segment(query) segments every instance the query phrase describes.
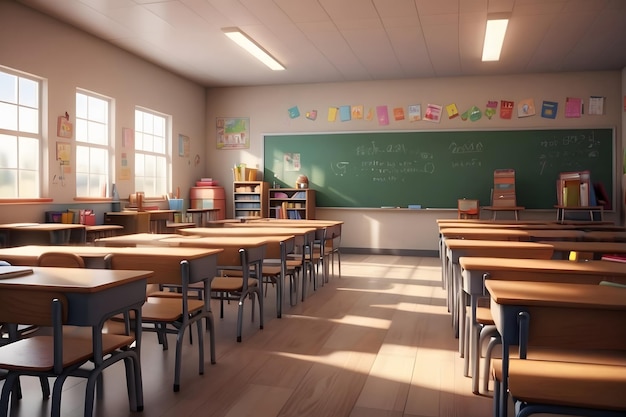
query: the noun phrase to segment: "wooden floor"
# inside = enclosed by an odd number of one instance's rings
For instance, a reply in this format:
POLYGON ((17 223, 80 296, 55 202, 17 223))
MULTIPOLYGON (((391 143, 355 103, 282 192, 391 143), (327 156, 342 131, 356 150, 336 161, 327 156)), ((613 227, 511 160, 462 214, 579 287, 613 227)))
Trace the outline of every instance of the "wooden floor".
MULTIPOLYGON (((153 333, 144 333, 142 355, 145 408, 142 413, 130 413, 128 406, 122 363, 105 370, 103 388, 96 402, 95 416, 134 416, 157 417, 175 416, 282 417, 308 416, 323 417, 483 417, 492 415, 492 398, 472 395, 470 379, 463 376, 463 363, 458 354, 458 341, 453 337, 450 316, 445 305, 445 293, 441 286, 441 272, 438 258, 358 255, 344 254, 342 260, 342 278, 331 278, 330 282, 293 307, 286 305, 282 320, 275 317, 274 293, 270 287, 265 303, 266 321, 264 330, 258 330, 258 322, 251 323, 248 308, 245 314, 243 343, 235 343, 236 304, 227 305, 225 319, 219 319, 217 303, 213 305, 217 329, 217 365, 206 364, 204 376, 198 375, 197 348, 186 340, 180 393, 172 392, 174 352, 172 337, 169 351, 162 351, 153 333)), ((39 382, 33 378, 23 378, 24 397, 12 410, 15 417, 49 416, 49 403, 41 401, 39 382)), ((77 379, 66 380, 62 403, 62 416, 82 416, 84 381, 77 379)))

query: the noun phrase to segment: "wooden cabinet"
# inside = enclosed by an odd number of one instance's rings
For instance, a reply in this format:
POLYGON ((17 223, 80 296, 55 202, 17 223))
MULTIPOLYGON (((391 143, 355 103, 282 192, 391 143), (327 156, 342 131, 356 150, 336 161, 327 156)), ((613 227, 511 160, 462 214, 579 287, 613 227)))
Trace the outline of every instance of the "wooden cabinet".
POLYGON ((226 218, 225 192, 223 187, 215 186, 198 186, 190 188, 190 209, 217 209, 217 214, 211 217, 216 220, 222 220, 226 218))
POLYGON ((280 188, 275 189, 270 189, 269 194, 269 217, 274 218, 299 219, 315 219, 315 190, 310 189, 280 188))
POLYGON ((269 187, 267 182, 257 181, 235 181, 233 187, 233 218, 258 217, 268 217, 268 193, 269 187))

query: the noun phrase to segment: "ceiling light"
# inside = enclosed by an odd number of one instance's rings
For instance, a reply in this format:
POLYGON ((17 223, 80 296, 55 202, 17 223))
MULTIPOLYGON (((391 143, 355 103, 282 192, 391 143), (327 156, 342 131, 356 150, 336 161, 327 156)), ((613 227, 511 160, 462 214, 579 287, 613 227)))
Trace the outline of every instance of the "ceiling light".
POLYGON ((500 55, 510 15, 508 14, 490 14, 487 18, 486 30, 485 35, 482 58, 482 61, 497 61, 500 59, 500 55))
POLYGON ((274 58, 250 37, 238 28, 234 27, 227 28, 222 28, 223 33, 240 46, 271 69, 276 71, 285 69, 286 68, 274 58))

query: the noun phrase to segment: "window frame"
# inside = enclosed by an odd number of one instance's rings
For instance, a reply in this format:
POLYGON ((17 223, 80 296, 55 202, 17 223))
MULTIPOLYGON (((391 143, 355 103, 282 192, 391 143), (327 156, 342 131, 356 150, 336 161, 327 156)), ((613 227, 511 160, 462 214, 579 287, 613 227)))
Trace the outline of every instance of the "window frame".
POLYGON ((144 192, 146 200, 156 200, 161 199, 171 190, 173 154, 172 149, 172 116, 155 110, 140 106, 135 106, 134 117, 135 122, 134 127, 134 183, 133 185, 135 192, 144 192), (163 120, 163 152, 149 151, 137 148, 143 143, 143 135, 147 134, 151 136, 145 129, 139 130, 137 121, 138 113, 144 114, 163 120), (157 175, 150 176, 146 175, 139 176, 137 166, 139 157, 145 156, 158 157, 164 158, 165 170, 163 177, 163 192, 159 193, 158 187, 154 186, 152 190, 138 189, 137 178, 143 179, 144 185, 146 178, 152 179, 155 183, 159 176, 157 175))
MULTIPOLYGON (((47 147, 46 142, 47 137, 44 127, 44 122, 47 118, 47 109, 44 97, 46 82, 44 78, 8 67, 0 65, 0 72, 17 78, 16 102, 1 101, 9 105, 16 106, 17 125, 16 130, 4 128, 0 128, 0 135, 12 136, 16 138, 15 168, 9 167, 2 169, 16 173, 11 197, 0 197, 1 202, 36 202, 49 199, 43 198, 45 180, 44 173, 44 151, 47 147), (21 161, 24 155, 20 156, 20 145, 21 139, 35 140, 38 146, 37 154, 37 161, 33 168, 21 168, 21 161), (20 78, 36 83, 37 108, 20 102, 20 78), (20 129, 20 108, 32 109, 36 110, 37 116, 36 124, 37 128, 35 133, 20 129), (26 194, 26 186, 20 187, 20 177, 26 171, 34 173, 34 178, 36 182, 33 187, 34 194, 26 194)), ((25 151, 27 155, 33 151, 25 151)))
POLYGON ((75 95, 76 107, 75 148, 75 176, 76 180, 75 189, 75 199, 80 200, 85 200, 107 198, 111 197, 110 184, 113 182, 115 165, 114 161, 115 155, 115 144, 113 132, 113 119, 114 99, 102 94, 81 88, 76 88, 75 95), (104 131, 105 144, 82 140, 79 139, 79 131, 80 121, 84 120, 88 123, 101 123, 103 122, 87 117, 79 117, 78 100, 78 94, 86 96, 87 100, 92 99, 100 100, 106 103, 105 132, 104 131), (99 184, 100 189, 97 195, 88 194, 86 195, 78 193, 79 175, 87 175, 88 181, 87 190, 92 189, 90 183, 92 175, 99 175, 93 168, 90 160, 88 172, 79 172, 79 148, 87 148, 90 154, 95 150, 104 150, 105 154, 104 160, 106 165, 102 171, 104 172, 104 183, 99 184))

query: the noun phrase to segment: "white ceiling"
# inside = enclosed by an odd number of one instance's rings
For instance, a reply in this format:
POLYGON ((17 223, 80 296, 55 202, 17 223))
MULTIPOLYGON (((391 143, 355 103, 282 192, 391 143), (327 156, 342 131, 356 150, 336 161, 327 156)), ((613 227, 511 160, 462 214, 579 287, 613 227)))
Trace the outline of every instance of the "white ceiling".
POLYGON ((457 76, 626 69, 626 0, 16 0, 70 24, 205 86, 235 86, 354 81, 457 76), (512 12, 500 62, 484 63, 480 60, 487 13, 512 12), (221 27, 239 26, 286 66, 286 71, 273 72, 243 51, 222 33, 221 27))

